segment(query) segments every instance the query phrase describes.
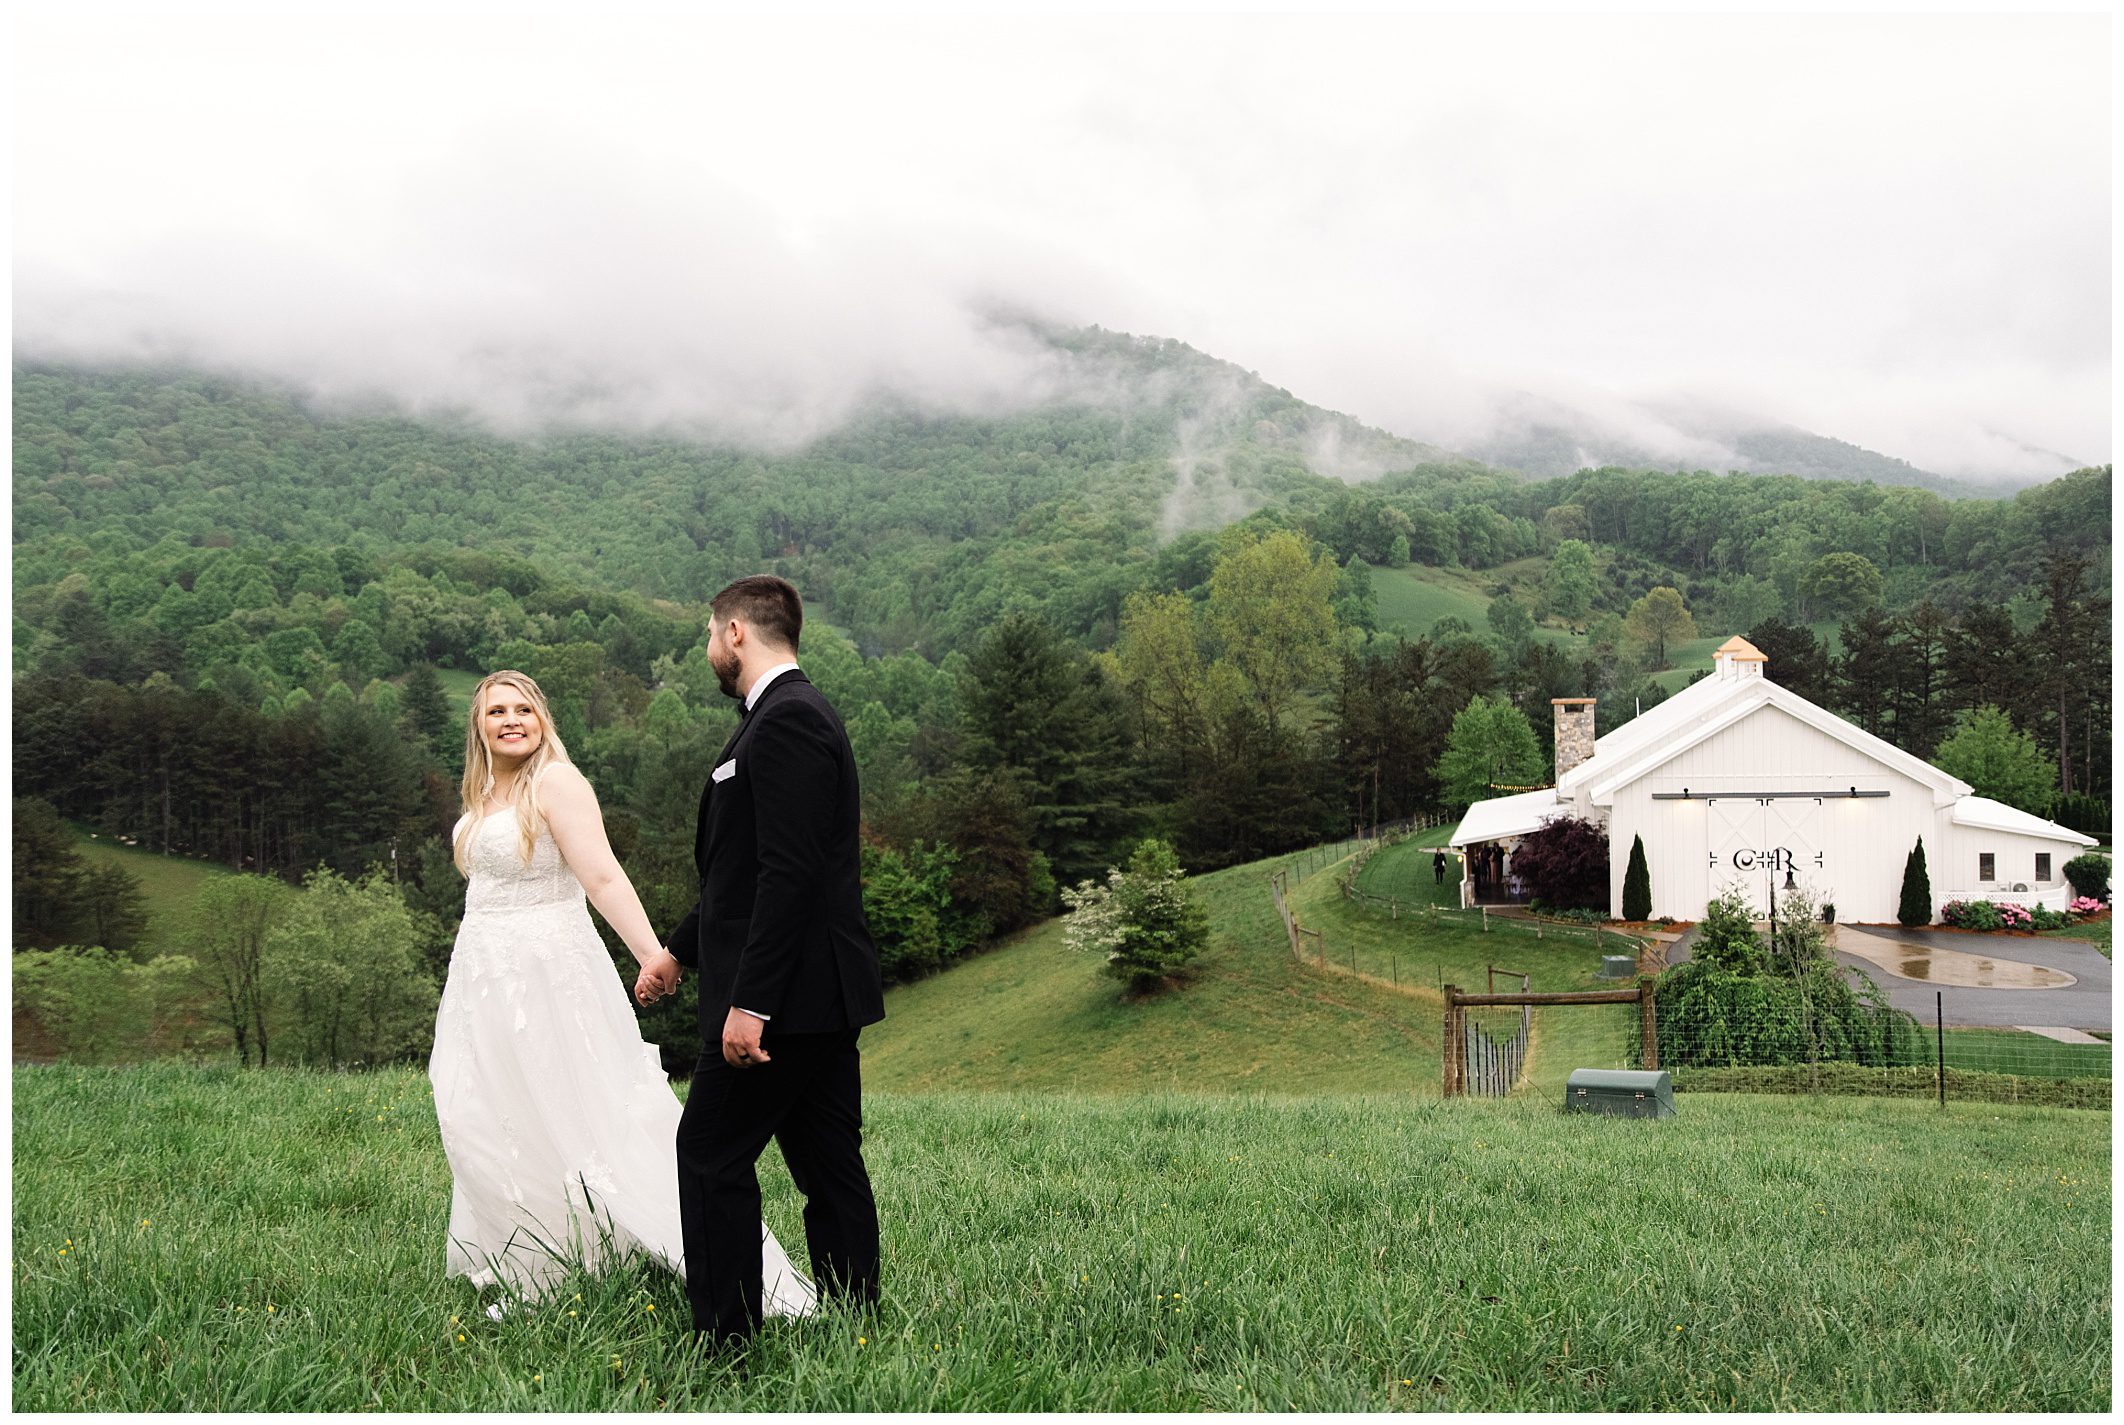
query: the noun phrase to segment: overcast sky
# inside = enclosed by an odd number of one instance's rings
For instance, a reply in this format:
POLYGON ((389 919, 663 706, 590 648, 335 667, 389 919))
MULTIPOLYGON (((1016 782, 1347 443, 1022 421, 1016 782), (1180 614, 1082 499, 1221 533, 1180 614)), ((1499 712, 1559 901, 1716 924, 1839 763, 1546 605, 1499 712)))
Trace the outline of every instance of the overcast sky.
POLYGON ((973 408, 1038 397, 1041 367, 974 315, 990 303, 1185 340, 1313 401, 1443 445, 1482 437, 1499 391, 1528 390, 1594 408, 1691 392, 1960 475, 2054 475, 2023 443, 2091 463, 2110 459, 2110 38, 2108 17, 1230 17, 870 20, 656 15, 326 12, 152 18, 79 6, 16 11, 15 319, 20 354, 178 356, 269 371, 333 395, 385 393, 426 408, 466 403, 515 428, 566 410, 593 422, 696 421, 747 439, 801 438, 880 385, 973 408))

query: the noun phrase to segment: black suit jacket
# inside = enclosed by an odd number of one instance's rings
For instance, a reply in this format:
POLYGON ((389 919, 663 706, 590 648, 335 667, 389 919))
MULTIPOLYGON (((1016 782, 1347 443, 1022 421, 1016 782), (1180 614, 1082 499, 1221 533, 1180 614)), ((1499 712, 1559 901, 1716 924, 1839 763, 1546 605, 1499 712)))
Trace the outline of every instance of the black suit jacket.
POLYGON ((666 943, 678 960, 700 972, 699 1001, 704 1047, 716 1053, 728 1013, 734 1006, 771 1016, 767 1033, 824 1033, 861 1027, 884 1018, 879 961, 861 904, 858 782, 852 751, 839 716, 801 671, 791 670, 769 684, 723 750, 701 800, 694 853, 702 884, 699 900, 666 943))

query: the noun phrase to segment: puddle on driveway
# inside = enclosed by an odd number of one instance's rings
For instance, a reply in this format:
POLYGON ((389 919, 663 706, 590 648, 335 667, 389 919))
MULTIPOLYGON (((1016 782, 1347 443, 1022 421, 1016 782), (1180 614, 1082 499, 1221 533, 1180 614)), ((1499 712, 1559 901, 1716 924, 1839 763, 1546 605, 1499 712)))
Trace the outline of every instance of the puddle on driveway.
POLYGON ((1848 925, 1839 928, 1836 948, 1865 960, 1888 973, 1904 979, 1941 986, 1999 989, 2057 989, 2077 984, 2077 977, 2069 973, 2036 964, 1945 949, 1934 949, 1857 931, 1848 925))

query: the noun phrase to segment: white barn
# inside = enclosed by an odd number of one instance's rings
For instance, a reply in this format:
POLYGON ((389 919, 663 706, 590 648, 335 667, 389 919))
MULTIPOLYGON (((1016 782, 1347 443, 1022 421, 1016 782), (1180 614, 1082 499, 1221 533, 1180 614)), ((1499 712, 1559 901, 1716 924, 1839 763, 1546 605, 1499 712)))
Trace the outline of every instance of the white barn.
POLYGON ((1763 916, 1772 892, 1800 886, 1836 908, 1839 920, 1885 923, 1897 919, 1905 860, 1914 843, 1924 842, 1935 917, 1948 900, 1989 899, 2064 908, 2072 894, 2061 868, 2095 840, 1973 792, 1970 786, 1768 680, 1765 655, 1736 637, 1716 651, 1713 673, 1596 741, 1591 699, 1555 699, 1557 776, 1556 785, 1472 805, 1449 843, 1465 853, 1464 905, 1516 899, 1508 858, 1520 838, 1557 816, 1574 816, 1606 824, 1610 855, 1610 916, 1619 917, 1632 838, 1642 836, 1649 868, 1653 915, 1695 921, 1718 891, 1736 885, 1763 916))

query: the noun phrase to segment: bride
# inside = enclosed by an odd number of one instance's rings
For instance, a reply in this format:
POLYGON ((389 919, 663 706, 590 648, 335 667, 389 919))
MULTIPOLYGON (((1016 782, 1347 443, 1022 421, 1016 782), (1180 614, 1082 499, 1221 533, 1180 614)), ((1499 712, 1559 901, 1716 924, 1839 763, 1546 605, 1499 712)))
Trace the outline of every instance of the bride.
MULTIPOLYGON (((609 848, 594 792, 552 729, 544 696, 531 677, 505 669, 481 680, 470 709, 460 818, 453 833, 454 859, 470 882, 440 1004, 429 1071, 442 1143, 454 1179, 445 1272, 534 1301, 556 1284, 572 1261, 596 1269, 639 1249, 684 1275, 675 1143, 681 1111, 652 1045, 646 1044, 585 904, 585 893, 642 964, 635 995, 644 1004, 676 989, 681 968, 655 938, 637 895, 609 848)), ((771 1315, 807 1315, 817 1297, 763 1223, 764 1310, 771 1315)))

